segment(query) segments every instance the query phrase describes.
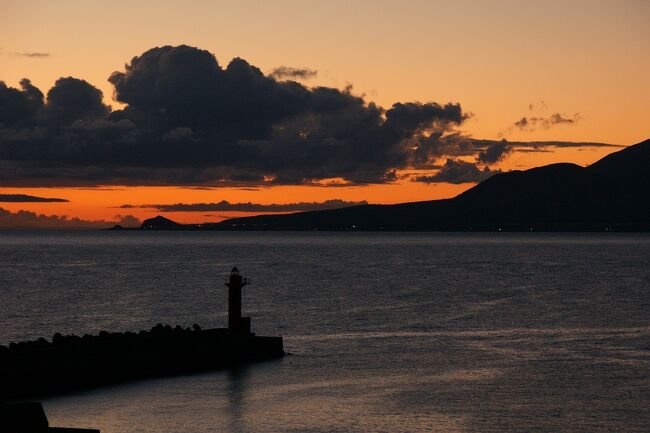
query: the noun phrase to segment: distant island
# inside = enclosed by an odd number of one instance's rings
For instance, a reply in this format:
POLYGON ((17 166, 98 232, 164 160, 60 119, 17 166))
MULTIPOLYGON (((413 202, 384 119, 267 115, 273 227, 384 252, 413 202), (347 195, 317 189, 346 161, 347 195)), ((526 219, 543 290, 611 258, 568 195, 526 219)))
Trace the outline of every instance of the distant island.
POLYGON ((554 164, 521 171, 513 171, 495 175, 452 199, 437 200, 387 205, 364 205, 335 209, 276 215, 263 215, 229 219, 218 223, 180 224, 161 216, 144 220, 141 230, 294 230, 363 231, 650 231, 650 139, 609 155, 587 167, 566 163, 554 164))

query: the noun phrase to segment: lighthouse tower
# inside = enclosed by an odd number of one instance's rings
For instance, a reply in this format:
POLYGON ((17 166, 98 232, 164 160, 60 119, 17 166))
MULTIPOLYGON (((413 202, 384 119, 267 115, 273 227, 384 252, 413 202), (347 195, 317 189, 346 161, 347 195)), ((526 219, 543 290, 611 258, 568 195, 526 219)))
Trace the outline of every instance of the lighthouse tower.
POLYGON ((241 306, 241 288, 249 284, 249 281, 241 276, 237 267, 233 267, 229 277, 229 281, 225 283, 228 288, 228 329, 234 332, 250 333, 250 317, 242 317, 241 306))

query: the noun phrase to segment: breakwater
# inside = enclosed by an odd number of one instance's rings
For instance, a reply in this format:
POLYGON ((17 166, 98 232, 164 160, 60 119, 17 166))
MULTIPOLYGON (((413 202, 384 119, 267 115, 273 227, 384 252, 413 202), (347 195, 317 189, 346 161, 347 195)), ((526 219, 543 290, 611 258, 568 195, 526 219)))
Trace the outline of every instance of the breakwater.
POLYGON ((148 331, 116 333, 101 331, 99 335, 69 336, 55 334, 51 341, 42 338, 34 341, 14 343, 0 347, 0 400, 31 398, 80 390, 129 381, 155 377, 179 375, 231 367, 246 363, 284 357, 282 337, 262 337, 249 332, 239 332, 228 329, 201 329, 197 324, 190 328, 175 327, 159 324, 148 331))

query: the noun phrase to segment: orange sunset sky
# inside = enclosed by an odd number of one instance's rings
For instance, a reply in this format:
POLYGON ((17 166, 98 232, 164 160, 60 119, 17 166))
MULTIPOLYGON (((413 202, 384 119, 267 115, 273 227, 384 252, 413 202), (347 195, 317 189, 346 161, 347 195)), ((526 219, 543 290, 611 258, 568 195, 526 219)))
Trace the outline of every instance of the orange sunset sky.
POLYGON ((226 209, 163 212, 159 205, 230 202, 262 205, 341 200, 346 202, 393 203, 451 197, 471 187, 489 173, 527 168, 561 161, 587 165, 620 148, 650 138, 650 2, 642 0, 612 1, 278 1, 62 1, 0 0, 0 79, 6 84, 0 93, 0 197, 17 194, 68 200, 51 202, 5 199, 0 204, 7 219, 21 210, 93 221, 115 221, 128 214, 141 220, 161 213, 178 222, 218 221, 230 216, 260 213, 226 209), (235 57, 249 62, 238 69, 227 67, 235 57), (39 88, 44 100, 35 104, 30 88, 39 88), (81 81, 55 84, 60 77, 75 77, 81 81), (31 87, 20 87, 22 78, 29 78, 31 87), (337 89, 334 93, 314 90, 321 87, 337 89), (172 47, 150 52, 153 47, 172 47))

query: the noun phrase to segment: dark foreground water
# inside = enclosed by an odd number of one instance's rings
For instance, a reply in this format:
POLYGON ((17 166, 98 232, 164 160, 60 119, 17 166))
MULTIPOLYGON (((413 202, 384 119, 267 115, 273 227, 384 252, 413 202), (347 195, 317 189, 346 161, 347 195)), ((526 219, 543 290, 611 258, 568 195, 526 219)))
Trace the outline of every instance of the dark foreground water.
POLYGON ((208 327, 226 325, 224 280, 233 264, 254 282, 245 289, 244 310, 253 317, 253 330, 262 335, 283 335, 289 355, 283 360, 248 366, 237 370, 127 384, 43 401, 52 425, 99 427, 103 433, 130 432, 261 432, 647 432, 650 424, 650 235, 539 234, 171 233, 112 232, 56 233, 0 232, 0 344, 62 332, 78 334, 150 328, 158 322, 208 327))

